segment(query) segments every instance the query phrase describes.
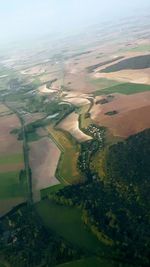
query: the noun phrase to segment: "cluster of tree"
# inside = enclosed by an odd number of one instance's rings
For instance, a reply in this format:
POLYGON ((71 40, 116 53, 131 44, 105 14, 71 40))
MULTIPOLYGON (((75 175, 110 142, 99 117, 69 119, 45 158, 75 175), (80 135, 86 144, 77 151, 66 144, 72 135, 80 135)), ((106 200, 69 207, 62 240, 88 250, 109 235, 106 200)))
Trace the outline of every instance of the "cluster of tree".
POLYGON ((81 149, 80 154, 78 158, 78 167, 81 171, 81 172, 85 174, 87 178, 91 179, 92 177, 92 175, 90 169, 90 162, 92 155, 96 153, 98 151, 99 147, 99 141, 97 140, 91 140, 81 143, 81 149))
POLYGON ((116 248, 117 254, 121 258, 130 262, 134 262, 139 266, 150 266, 150 227, 150 197, 149 199, 150 183, 150 130, 146 130, 146 131, 131 137, 124 142, 116 144, 106 149, 101 163, 103 167, 103 177, 99 177, 95 180, 90 180, 84 184, 73 185, 65 188, 56 193, 53 197, 58 203, 65 205, 75 205, 81 208, 83 212, 83 220, 90 228, 93 233, 103 242, 108 245, 112 245, 116 248))
POLYGON ((78 158, 78 167, 81 172, 85 175, 88 180, 92 180, 95 175, 93 174, 93 170, 91 170, 91 164, 92 158, 98 151, 102 151, 105 145, 105 137, 106 129, 103 127, 98 126, 94 124, 90 124, 87 129, 84 129, 84 132, 89 135, 92 136, 92 140, 84 141, 86 142, 81 143, 81 149, 80 154, 78 158))
MULTIPOLYGON (((143 206, 148 207, 150 200, 150 194, 149 196, 150 188, 150 128, 136 135, 129 137, 125 142, 121 142, 106 149, 103 155, 101 164, 103 167, 103 172, 104 180, 114 185, 118 191, 122 194, 127 194, 130 196, 134 197, 134 201, 136 201, 139 205, 143 206)), ((130 199, 132 203, 133 198, 130 199)))
POLYGON ((17 211, 12 212, 7 216, 3 218, 0 223, 0 256, 13 267, 19 267, 50 266, 54 266, 58 264, 80 258, 82 252, 73 247, 64 240, 52 232, 47 230, 43 225, 40 220, 33 208, 25 205, 15 210, 17 211))
POLYGON ((61 103, 59 99, 56 98, 47 100, 49 99, 44 96, 39 95, 35 95, 29 98, 28 99, 26 103, 26 111, 34 113, 35 112, 43 112, 48 116, 57 114, 57 116, 52 118, 50 119, 57 124, 58 123, 69 114, 74 111, 75 107, 71 104, 63 102, 61 103))

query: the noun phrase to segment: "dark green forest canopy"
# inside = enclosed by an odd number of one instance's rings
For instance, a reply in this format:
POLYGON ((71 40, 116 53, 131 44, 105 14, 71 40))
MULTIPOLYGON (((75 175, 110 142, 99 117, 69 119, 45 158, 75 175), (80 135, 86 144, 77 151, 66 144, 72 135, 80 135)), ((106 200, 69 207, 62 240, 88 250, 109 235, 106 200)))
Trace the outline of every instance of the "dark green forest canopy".
POLYGON ((117 63, 107 67, 106 68, 101 70, 100 72, 106 72, 104 73, 114 72, 126 69, 142 69, 149 68, 150 66, 150 55, 143 55, 141 56, 140 56, 129 58, 122 60, 117 63))
POLYGON ((90 228, 97 227, 97 233, 101 232, 113 241, 117 249, 119 255, 129 262, 135 262, 139 266, 149 266, 150 242, 150 231, 149 227, 150 221, 150 200, 149 196, 150 186, 149 182, 150 178, 150 128, 136 135, 132 136, 123 142, 118 143, 106 149, 103 158, 103 167, 105 171, 105 178, 97 177, 97 180, 81 185, 75 185, 67 187, 59 191, 54 199, 60 203, 68 203, 68 205, 76 205, 82 208, 84 221, 87 222, 90 228))
POLYGON ((143 201, 146 201, 149 194, 148 194, 150 187, 150 128, 138 134, 130 137, 124 142, 121 142, 108 148, 105 155, 104 161, 104 165, 106 176, 109 180, 115 183, 119 182, 127 185, 132 188, 136 187, 137 192, 139 192, 143 197, 143 201))

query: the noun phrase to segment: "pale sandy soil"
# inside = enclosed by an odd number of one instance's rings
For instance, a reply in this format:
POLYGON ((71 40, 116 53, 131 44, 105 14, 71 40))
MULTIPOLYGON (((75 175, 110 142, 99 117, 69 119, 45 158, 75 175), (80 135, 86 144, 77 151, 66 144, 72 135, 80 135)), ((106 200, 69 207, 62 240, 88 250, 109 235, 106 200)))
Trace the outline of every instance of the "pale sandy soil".
POLYGON ((89 97, 89 95, 80 93, 81 92, 66 92, 67 95, 63 98, 63 100, 75 105, 76 106, 80 106, 90 104, 90 102, 87 98, 89 97))
POLYGON ((30 143, 30 154, 29 152, 30 165, 32 172, 32 178, 33 194, 33 198, 35 202, 39 201, 40 199, 40 190, 49 187, 53 185, 59 184, 59 182, 55 177, 55 173, 59 159, 60 155, 60 152, 56 145, 47 137, 43 138, 38 141, 30 143))
POLYGON ((81 106, 85 105, 90 104, 89 100, 82 98, 78 98, 80 97, 76 98, 78 97, 74 98, 67 98, 66 101, 70 103, 75 105, 76 106, 81 106))
POLYGON ((46 86, 46 84, 41 86, 38 88, 38 90, 40 93, 49 94, 56 92, 56 91, 52 89, 48 89, 46 86))
MULTIPOLYGON (((109 66, 113 65, 122 60, 118 60, 114 62, 101 67, 96 69, 94 74, 93 75, 94 78, 104 78, 118 81, 123 82, 127 82, 145 84, 150 84, 150 68, 144 69, 133 70, 131 69, 127 70, 123 70, 114 72, 106 73, 100 73, 99 71, 109 66)), ((150 54, 147 52, 129 52, 131 51, 124 53, 124 59, 128 59, 133 57, 145 55, 150 54)))
POLYGON ((51 73, 46 73, 42 75, 39 77, 39 80, 43 83, 49 82, 51 80, 55 79, 58 75, 58 73, 53 73, 55 74, 51 73))
POLYGON ((79 123, 78 118, 79 120, 79 114, 78 114, 74 112, 73 112, 58 124, 58 128, 68 131, 72 136, 80 142, 86 141, 92 139, 91 137, 83 133, 79 128, 79 123))
MULTIPOLYGON (((91 110, 91 117, 97 124, 102 125, 108 128, 112 133, 112 134, 116 136, 127 137, 131 135, 139 132, 147 128, 150 128, 150 121, 149 117, 150 111, 150 92, 143 92, 145 93, 140 93, 132 95, 128 95, 114 94, 115 98, 110 102, 102 105, 100 104, 94 105, 91 110), (106 113, 114 110, 118 112, 118 114, 111 116, 104 114, 106 113)), ((96 99, 100 99, 100 97, 96 99)))
POLYGON ((66 87, 67 87, 72 91, 79 91, 79 89, 81 93, 89 93, 95 90, 94 86, 90 83, 89 83, 87 79, 87 75, 83 70, 82 72, 74 73, 70 73, 66 74, 65 79, 65 83, 66 87))
POLYGON ((39 64, 38 66, 32 67, 28 69, 26 69, 20 72, 23 74, 26 75, 33 75, 42 74, 46 72, 46 67, 42 65, 39 64))
POLYGON ((65 85, 72 91, 79 91, 79 88, 81 93, 86 92, 84 93, 89 93, 95 90, 95 85, 89 82, 90 78, 105 78, 118 81, 125 82, 142 83, 146 83, 150 84, 150 70, 126 70, 113 73, 99 73, 99 71, 118 62, 122 60, 122 59, 116 61, 102 66, 94 70, 94 73, 87 74, 86 67, 92 66, 121 56, 126 59, 137 56, 150 54, 148 52, 126 51, 120 51, 116 52, 114 45, 105 45, 100 47, 95 47, 95 52, 82 56, 68 60, 65 65, 65 79, 64 77, 65 85), (99 58, 97 57, 99 54, 99 58))
POLYGON ((1 104, 0 105, 0 114, 5 112, 9 112, 10 111, 5 105, 1 104))
POLYGON ((94 74, 94 78, 104 78, 112 80, 115 80, 121 82, 128 82, 135 83, 146 84, 150 84, 150 68, 149 68, 145 70, 141 69, 137 70, 125 70, 109 73, 98 73, 94 74))

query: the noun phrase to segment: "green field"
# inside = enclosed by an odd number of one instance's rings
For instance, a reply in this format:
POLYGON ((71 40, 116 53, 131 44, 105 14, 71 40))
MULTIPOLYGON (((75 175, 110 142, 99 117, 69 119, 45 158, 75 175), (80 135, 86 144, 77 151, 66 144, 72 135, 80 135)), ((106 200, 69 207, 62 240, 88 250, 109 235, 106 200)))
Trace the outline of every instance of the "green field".
POLYGON ((63 184, 59 184, 57 185, 51 186, 45 189, 43 189, 39 192, 41 192, 41 198, 43 198, 49 195, 54 194, 61 189, 65 188, 64 187, 64 185, 63 184))
POLYGON ((14 154, 10 155, 0 156, 0 165, 12 164, 21 163, 23 162, 23 154, 14 154))
POLYGON ((64 184, 69 184, 76 183, 80 181, 81 181, 81 176, 77 166, 77 162, 80 151, 80 146, 72 136, 66 132, 58 129, 56 129, 52 126, 48 126, 47 129, 51 138, 60 150, 62 152, 61 155, 58 165, 56 173, 56 177, 64 184))
POLYGON ((22 182, 19 181, 19 172, 17 171, 15 172, 10 172, 0 173, 0 199, 5 199, 10 198, 21 197, 26 196, 27 188, 26 181, 22 182))
POLYGON ((85 227, 81 219, 81 212, 79 209, 75 208, 57 205, 57 204, 49 200, 44 200, 37 204, 36 207, 37 211, 45 225, 47 227, 51 229, 64 238, 68 241, 81 248, 89 251, 93 253, 96 253, 98 249, 102 249, 103 247, 101 244, 93 234, 86 228, 85 227))
POLYGON ((150 85, 141 84, 127 83, 123 83, 125 84, 121 84, 106 88, 107 89, 98 90, 93 93, 94 96, 97 96, 105 94, 108 95, 106 94, 119 93, 129 95, 131 94, 138 93, 146 91, 150 91, 150 85))
POLYGON ((140 44, 140 45, 130 48, 131 47, 126 47, 122 49, 121 49, 117 52, 125 52, 129 51, 138 52, 150 52, 150 45, 148 44, 140 44))
POLYGON ((118 81, 113 80, 104 78, 100 78, 96 79, 93 79, 89 80, 91 84, 92 83, 98 91, 98 89, 102 89, 100 90, 113 86, 120 84, 120 82, 118 81))

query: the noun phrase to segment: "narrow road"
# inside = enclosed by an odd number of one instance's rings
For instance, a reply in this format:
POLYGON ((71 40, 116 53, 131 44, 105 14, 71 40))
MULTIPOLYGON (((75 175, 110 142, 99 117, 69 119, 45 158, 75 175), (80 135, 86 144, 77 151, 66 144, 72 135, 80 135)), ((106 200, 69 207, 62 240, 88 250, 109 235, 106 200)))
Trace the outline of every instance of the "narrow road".
POLYGON ((32 176, 30 167, 29 162, 29 149, 26 136, 25 124, 24 120, 22 116, 16 108, 9 103, 8 105, 8 103, 4 101, 3 104, 8 108, 14 113, 15 113, 18 118, 19 118, 22 129, 23 139, 23 148, 24 162, 26 174, 26 178, 28 183, 28 203, 31 204, 33 203, 32 188, 32 176))

